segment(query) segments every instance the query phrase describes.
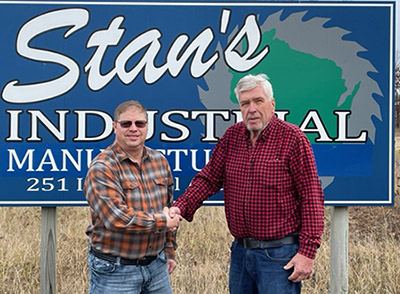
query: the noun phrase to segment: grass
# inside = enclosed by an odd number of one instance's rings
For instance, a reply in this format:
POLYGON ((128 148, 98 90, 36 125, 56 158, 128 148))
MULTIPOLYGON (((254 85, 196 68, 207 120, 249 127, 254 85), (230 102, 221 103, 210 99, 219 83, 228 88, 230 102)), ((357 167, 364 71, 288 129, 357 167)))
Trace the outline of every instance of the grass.
MULTIPOLYGON (((394 207, 349 207, 349 293, 391 293, 396 294, 400 293, 400 224, 400 204, 397 196, 394 207)), ((227 230, 223 207, 203 207, 196 213, 195 220, 191 223, 183 222, 179 230, 178 241, 180 245, 177 254, 178 267, 171 276, 174 293, 181 294, 227 293, 229 258, 229 248, 232 238, 227 230)), ((39 293, 40 283, 39 273, 41 209, 36 207, 0 207, 0 293, 39 293)), ((88 285, 88 277, 86 263, 87 238, 84 232, 88 223, 88 207, 60 207, 56 209, 58 214, 57 235, 57 293, 87 293, 88 285)), ((326 219, 322 245, 316 259, 314 277, 303 284, 303 293, 329 293, 330 259, 329 225, 329 207, 326 207, 325 215, 326 219)))
MULTIPOLYGON (((372 207, 349 207, 349 249, 348 253, 349 277, 348 289, 350 294, 400 294, 400 215, 399 182, 396 175, 396 194, 394 206, 372 207)), ((177 260, 178 266, 171 276, 171 281, 175 294, 219 294, 228 293, 229 248, 232 238, 227 229, 223 207, 201 207, 192 223, 182 222, 178 232, 178 243, 177 260)), ((40 245, 41 207, 0 207, 0 294, 22 294, 39 293, 40 285, 40 245)), ((89 211, 87 207, 58 207, 57 212, 57 241, 56 292, 63 294, 83 294, 88 292, 87 251, 87 237, 84 232, 89 221, 89 211)), ((313 277, 303 283, 303 293, 329 293, 330 265, 330 207, 325 207, 325 230, 315 263, 315 271, 313 277)), ((396 165, 400 158, 400 151, 396 149, 396 165)))

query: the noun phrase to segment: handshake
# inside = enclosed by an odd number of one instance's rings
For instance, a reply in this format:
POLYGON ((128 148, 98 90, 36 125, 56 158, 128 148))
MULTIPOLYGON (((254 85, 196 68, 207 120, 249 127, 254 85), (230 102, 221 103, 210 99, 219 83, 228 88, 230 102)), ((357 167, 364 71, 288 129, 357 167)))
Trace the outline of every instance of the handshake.
POLYGON ((167 208, 169 207, 164 207, 163 212, 166 216, 167 220, 167 230, 170 231, 176 231, 179 226, 180 221, 183 219, 181 215, 180 209, 177 207, 173 207, 167 208))

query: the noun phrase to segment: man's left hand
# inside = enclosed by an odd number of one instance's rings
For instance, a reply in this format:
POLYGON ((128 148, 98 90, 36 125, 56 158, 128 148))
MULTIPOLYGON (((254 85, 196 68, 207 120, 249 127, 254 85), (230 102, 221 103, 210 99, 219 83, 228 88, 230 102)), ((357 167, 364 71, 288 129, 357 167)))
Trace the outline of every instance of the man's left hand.
POLYGON ((295 282, 299 282, 305 279, 307 279, 311 278, 313 269, 314 261, 314 260, 307 257, 298 253, 284 266, 284 270, 288 270, 294 267, 294 271, 293 272, 288 278, 290 281, 295 282))
POLYGON ((167 261, 168 273, 171 274, 176 267, 176 265, 177 265, 175 260, 171 259, 167 259, 167 261))

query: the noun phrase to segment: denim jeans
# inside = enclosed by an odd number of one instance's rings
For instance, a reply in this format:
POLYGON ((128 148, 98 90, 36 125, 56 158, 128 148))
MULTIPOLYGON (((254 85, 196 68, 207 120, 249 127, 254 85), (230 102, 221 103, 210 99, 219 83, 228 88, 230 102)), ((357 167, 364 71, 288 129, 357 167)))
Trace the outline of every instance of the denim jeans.
POLYGON ((301 283, 294 283, 287 279, 293 271, 293 269, 289 270, 282 269, 298 251, 299 245, 297 244, 284 245, 280 247, 264 249, 247 249, 233 241, 231 248, 231 259, 229 277, 229 288, 230 294, 294 294, 301 293, 301 283))
POLYGON ((112 294, 116 293, 133 294, 172 294, 172 290, 169 277, 165 256, 163 252, 151 263, 147 266, 125 265, 109 262, 94 256, 91 252, 88 252, 89 281, 90 283, 89 294, 112 294))

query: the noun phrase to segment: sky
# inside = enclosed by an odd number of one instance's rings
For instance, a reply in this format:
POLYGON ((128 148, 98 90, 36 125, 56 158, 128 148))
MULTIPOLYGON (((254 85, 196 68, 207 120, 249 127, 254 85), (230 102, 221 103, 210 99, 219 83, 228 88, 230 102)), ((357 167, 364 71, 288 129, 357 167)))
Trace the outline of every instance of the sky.
POLYGON ((396 48, 397 52, 400 52, 400 19, 399 21, 400 15, 400 0, 396 0, 396 48))
POLYGON ((400 14, 400 0, 396 0, 396 17, 395 15, 396 23, 396 51, 399 52, 400 50, 400 20, 399 22, 400 14))

